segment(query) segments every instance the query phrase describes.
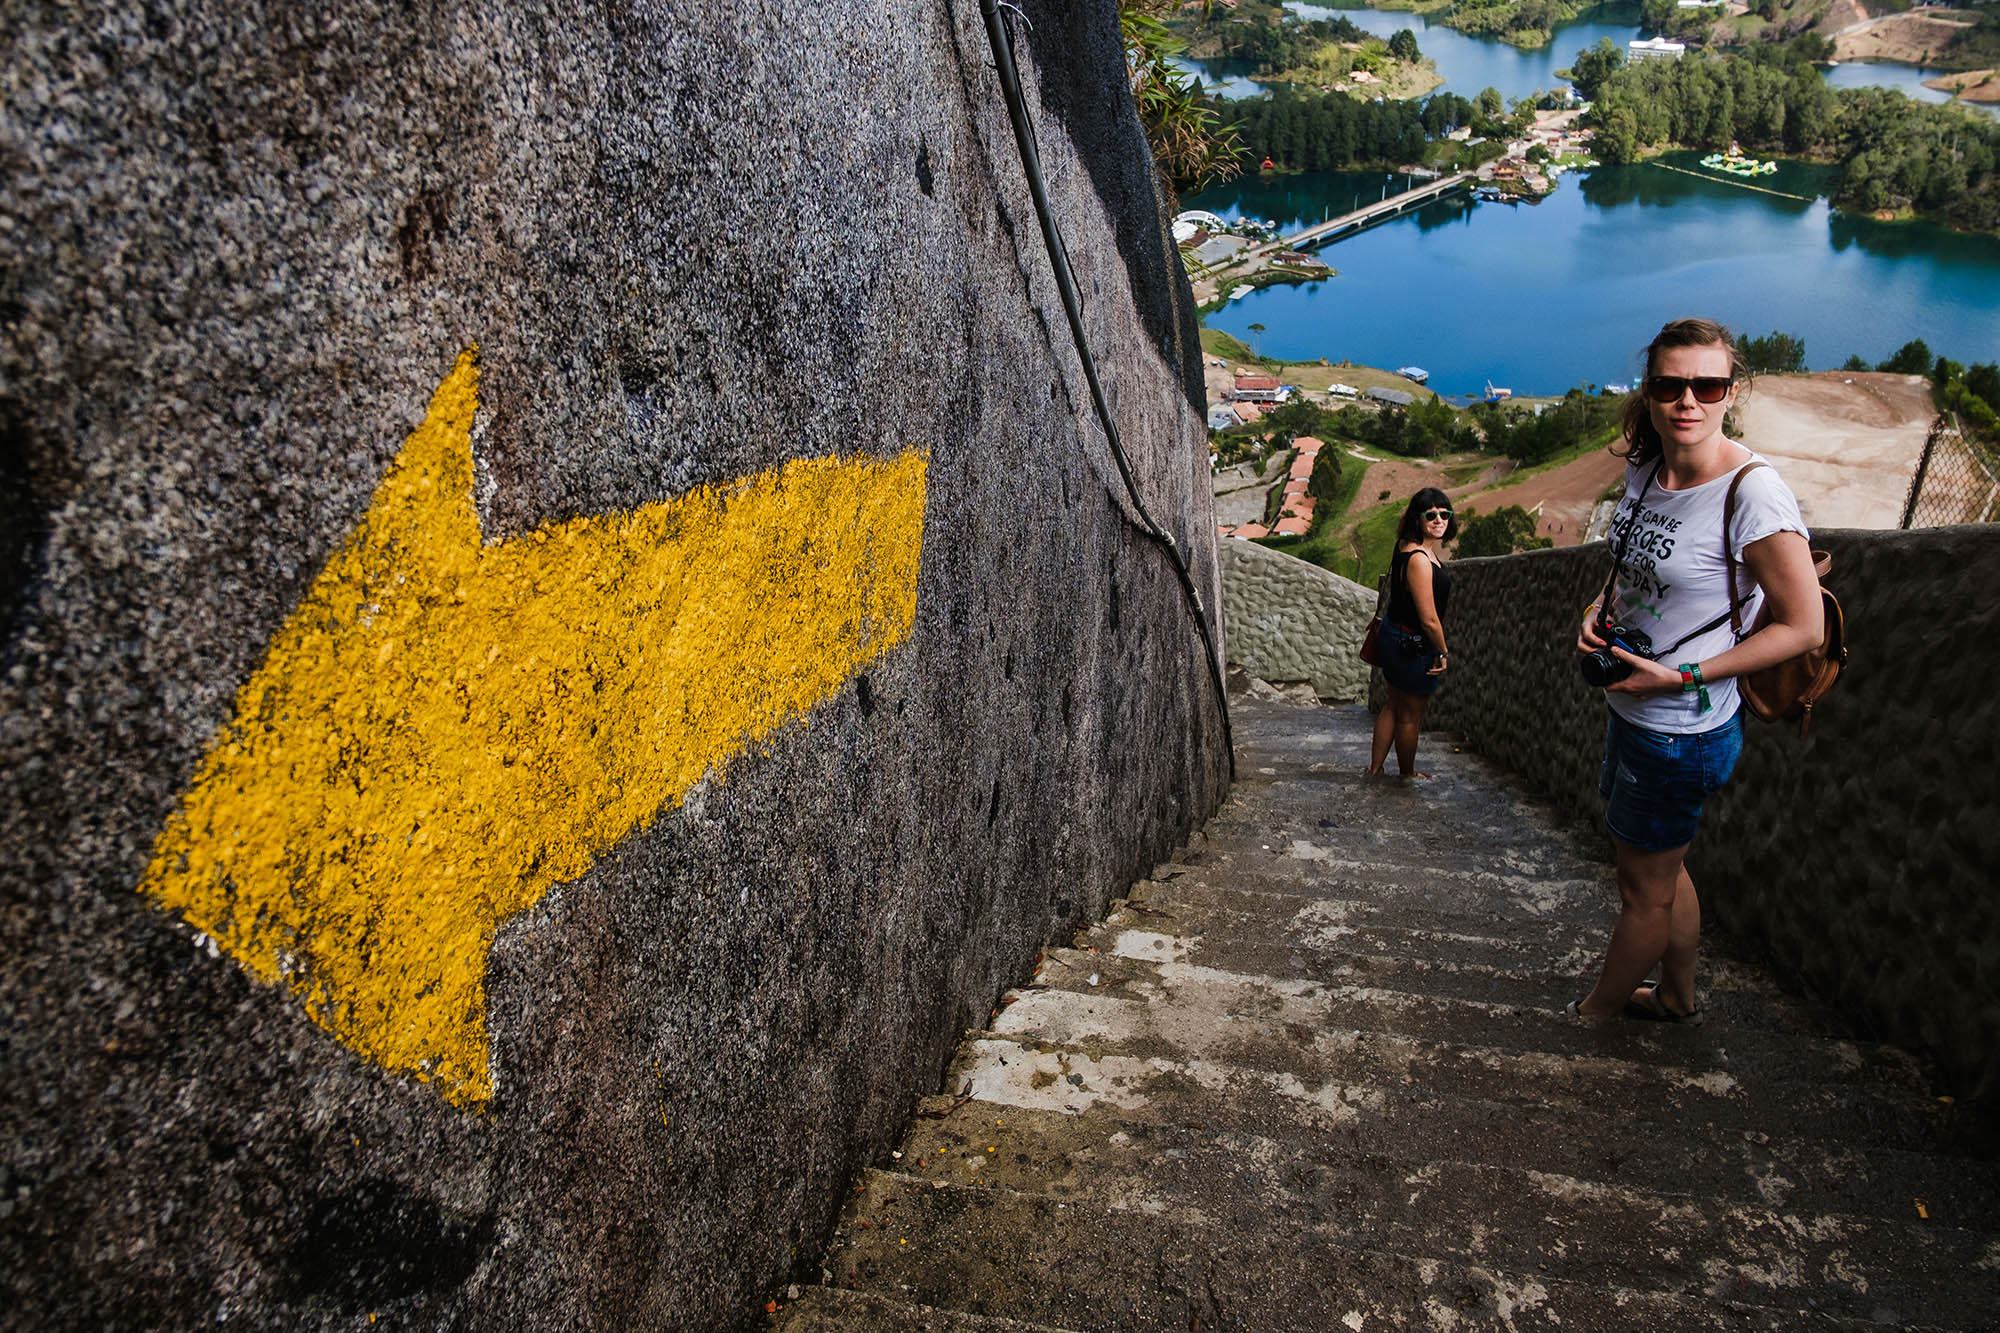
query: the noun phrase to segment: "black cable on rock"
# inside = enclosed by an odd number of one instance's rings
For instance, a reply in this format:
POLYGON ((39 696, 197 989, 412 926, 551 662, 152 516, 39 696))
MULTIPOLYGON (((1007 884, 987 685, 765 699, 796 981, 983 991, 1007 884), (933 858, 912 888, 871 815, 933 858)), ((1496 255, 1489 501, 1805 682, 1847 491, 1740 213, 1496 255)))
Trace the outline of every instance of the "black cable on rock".
POLYGON ((1231 778, 1235 776, 1232 728, 1223 669, 1200 593, 1174 537, 1155 522, 1145 506, 1103 391, 1081 316, 1074 274, 1051 207, 1013 51, 1000 10, 1000 0, 981 0, 981 9, 1022 162, 1056 282, 1096 412, 1139 521, 1136 526, 1165 547, 1193 613, 1221 717, 1231 778))

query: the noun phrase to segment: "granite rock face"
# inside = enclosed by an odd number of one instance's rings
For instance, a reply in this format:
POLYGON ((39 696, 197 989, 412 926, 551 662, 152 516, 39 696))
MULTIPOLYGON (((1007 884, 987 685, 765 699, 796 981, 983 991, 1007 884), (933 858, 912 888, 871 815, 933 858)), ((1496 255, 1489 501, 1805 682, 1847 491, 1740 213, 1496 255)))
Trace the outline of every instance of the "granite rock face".
MULTIPOLYGON (((1098 911, 1213 809, 1228 778, 1221 716, 1194 621, 1163 548, 1136 530, 1063 321, 976 5, 641 4, 608 10, 187 3, 8 10, 0 26, 0 804, 6 1036, 0 1266, 16 1319, 53 1327, 352 1326, 385 1311, 435 1326, 700 1327, 740 1325, 825 1234, 845 1191, 1044 942, 1098 911), (523 767, 553 791, 635 719, 709 719, 740 673, 699 655, 673 663, 674 709, 613 695, 599 667, 641 662, 682 583, 648 574, 653 621, 593 620, 589 668, 546 664, 528 612, 589 601, 533 551, 617 528, 604 586, 637 580, 630 526, 693 493, 730 498, 800 460, 922 460, 921 550, 904 620, 831 626, 871 650, 837 689, 744 733, 707 772, 566 871, 526 858, 553 885, 484 929, 485 960, 429 956, 428 966, 472 971, 478 1004, 445 1017, 479 1033, 491 1088, 451 1096, 434 1062, 387 1063, 346 1031, 379 1018, 312 958, 333 918, 309 902, 356 848, 279 847, 256 876, 214 872, 214 929, 141 887, 202 867, 158 852, 198 788, 218 801, 206 833, 244 846, 295 816, 296 799, 214 778, 223 750, 262 748, 275 773, 320 772, 411 814, 393 863, 447 917, 468 875, 524 834, 564 841, 550 806, 482 794, 463 861, 425 853, 449 793, 371 757, 388 739, 350 721, 298 742, 303 703, 263 706, 244 686, 277 663, 390 695, 362 710, 410 754, 484 716, 479 673, 517 668, 507 708, 543 731, 491 730, 488 778, 523 767), (376 573, 420 627, 351 673, 326 668, 389 613, 334 578, 352 551, 423 546, 377 517, 388 502, 447 496, 450 465, 404 467, 432 425, 469 447, 474 543, 421 577, 376 573), (454 653, 456 711, 395 713, 395 671, 454 653), (479 581, 504 563, 518 580, 482 622, 479 581), (445 393, 476 348, 477 402, 445 393), (256 933, 278 936, 262 972, 242 961, 256 933)), ((1114 10, 1028 2, 1017 36, 1041 151, 1107 390, 1149 511, 1172 531, 1212 609, 1217 587, 1192 310, 1127 88, 1114 10)), ((867 537, 784 516, 781 492, 761 575, 779 589, 867 537)), ((707 628, 742 661, 781 660, 793 624, 751 599, 707 628)), ((393 944, 387 917, 350 928, 356 959, 393 944)), ((652 770, 626 757, 607 786, 626 793, 652 770)))
POLYGON ((1340 702, 1361 702, 1368 694, 1370 669, 1357 655, 1376 602, 1374 591, 1311 564, 1247 541, 1226 540, 1219 545, 1229 660, 1266 681, 1310 681, 1321 699, 1340 702))
MULTIPOLYGON (((1744 754, 1730 783, 1708 803, 1688 863, 1709 915, 1766 945, 1774 961, 1882 1037, 1933 1053, 1960 1096, 2000 1097, 2000 1006, 2000 902, 1991 891, 1992 867, 2000 863, 2000 778, 1990 760, 2000 722, 1991 688, 1991 655, 2000 615, 1982 591, 2000 577, 2000 527, 1974 525, 1907 532, 1840 530, 1814 532, 1813 545, 1834 557, 1827 585, 1842 603, 1852 659, 1801 741, 1795 723, 1761 723, 1746 714, 1744 754)), ((1452 677, 1426 714, 1426 725, 1458 734, 1587 822, 1602 818, 1597 788, 1606 708, 1578 673, 1573 646, 1582 610, 1601 589, 1610 558, 1603 542, 1588 546, 1452 562, 1452 677)))

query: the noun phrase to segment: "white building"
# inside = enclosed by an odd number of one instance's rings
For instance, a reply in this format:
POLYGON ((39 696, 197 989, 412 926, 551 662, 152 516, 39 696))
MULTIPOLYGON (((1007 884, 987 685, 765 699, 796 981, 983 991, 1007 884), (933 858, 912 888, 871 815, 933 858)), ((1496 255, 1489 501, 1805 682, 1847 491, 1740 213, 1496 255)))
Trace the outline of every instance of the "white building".
POLYGON ((1628 41, 1627 61, 1634 64, 1652 60, 1676 60, 1684 56, 1687 48, 1684 43, 1669 41, 1662 37, 1628 41))

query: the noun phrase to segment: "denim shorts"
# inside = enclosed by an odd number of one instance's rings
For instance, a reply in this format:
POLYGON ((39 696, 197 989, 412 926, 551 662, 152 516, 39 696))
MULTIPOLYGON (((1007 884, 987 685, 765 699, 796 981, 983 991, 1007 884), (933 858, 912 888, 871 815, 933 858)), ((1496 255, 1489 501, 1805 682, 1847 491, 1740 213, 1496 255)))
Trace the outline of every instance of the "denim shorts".
POLYGON ((1406 694, 1424 696, 1435 694, 1442 676, 1430 674, 1430 668, 1436 664, 1437 657, 1426 635, 1385 619, 1378 632, 1384 677, 1388 684, 1406 694))
POLYGON ((1615 839, 1645 851, 1661 851, 1687 846, 1693 840, 1705 798, 1726 784, 1740 756, 1742 744, 1741 710, 1726 723, 1710 731, 1690 734, 1661 733, 1637 726, 1610 712, 1598 789, 1607 802, 1604 823, 1615 839))

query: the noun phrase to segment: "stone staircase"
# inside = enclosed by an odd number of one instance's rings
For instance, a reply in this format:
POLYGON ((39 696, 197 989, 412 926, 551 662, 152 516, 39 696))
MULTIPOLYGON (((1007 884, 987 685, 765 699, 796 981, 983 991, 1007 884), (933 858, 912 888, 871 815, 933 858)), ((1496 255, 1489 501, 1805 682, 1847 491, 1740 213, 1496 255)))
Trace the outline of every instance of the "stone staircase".
POLYGON ((1993 1328, 2000 1325, 2000 1150, 1990 1119, 1936 1096, 1917 1060, 1856 1037, 1828 1012, 1785 992, 1725 940, 1709 940, 1703 964, 1704 1026, 1577 1025, 1560 1008, 1587 988, 1616 907, 1600 844, 1578 839, 1481 761, 1426 736, 1427 783, 1363 782, 1369 719, 1364 710, 1237 702, 1238 783, 1205 831, 1068 949, 1052 950, 985 1031, 968 1035, 939 1095, 922 1103, 902 1145, 861 1179, 823 1264, 825 1284, 780 1292, 774 1326, 787 1330, 1173 1330, 1993 1328))

